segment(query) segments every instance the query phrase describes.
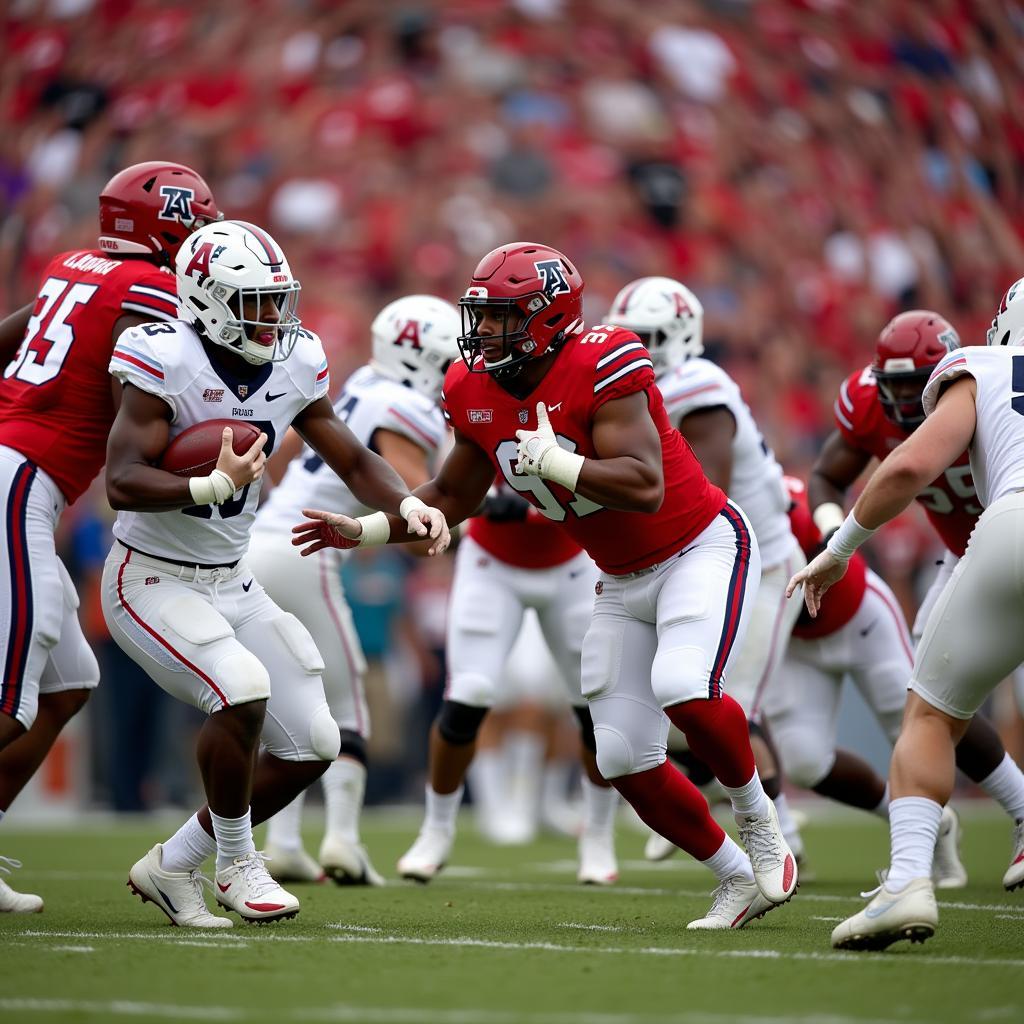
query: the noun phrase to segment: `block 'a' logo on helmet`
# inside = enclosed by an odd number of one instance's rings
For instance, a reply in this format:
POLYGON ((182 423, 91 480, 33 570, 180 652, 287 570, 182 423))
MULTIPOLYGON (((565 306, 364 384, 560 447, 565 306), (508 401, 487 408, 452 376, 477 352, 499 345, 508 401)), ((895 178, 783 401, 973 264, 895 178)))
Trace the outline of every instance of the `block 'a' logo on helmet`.
POLYGON ((550 259, 535 262, 534 266, 542 282, 542 291, 547 298, 551 299, 560 294, 569 293, 571 289, 559 259, 550 259))
POLYGON ((192 201, 195 196, 194 190, 186 187, 167 185, 162 185, 159 190, 159 194, 164 198, 164 205, 159 214, 159 218, 170 220, 186 224, 191 224, 194 218, 192 210, 192 201))

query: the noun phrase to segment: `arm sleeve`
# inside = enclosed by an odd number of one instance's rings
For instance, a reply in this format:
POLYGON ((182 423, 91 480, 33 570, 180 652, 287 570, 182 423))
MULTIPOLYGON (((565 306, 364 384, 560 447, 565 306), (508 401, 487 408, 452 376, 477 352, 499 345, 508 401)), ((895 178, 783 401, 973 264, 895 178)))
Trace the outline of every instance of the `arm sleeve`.
POLYGON ((168 392, 162 356, 152 342, 140 328, 131 328, 120 336, 114 348, 107 371, 123 384, 129 383, 166 401, 177 416, 176 404, 168 392))
POLYGON ((933 371, 926 385, 922 395, 922 402, 926 415, 930 415, 934 410, 945 386, 961 376, 973 376, 967 354, 962 350, 955 350, 943 358, 933 371))

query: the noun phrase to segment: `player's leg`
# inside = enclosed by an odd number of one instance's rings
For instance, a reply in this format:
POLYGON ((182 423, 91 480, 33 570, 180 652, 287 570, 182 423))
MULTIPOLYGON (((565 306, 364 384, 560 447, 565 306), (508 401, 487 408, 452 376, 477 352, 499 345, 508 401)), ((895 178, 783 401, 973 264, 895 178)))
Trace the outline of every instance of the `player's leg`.
POLYGON ((731 664, 742 644, 759 576, 759 557, 754 536, 744 515, 730 503, 686 552, 658 573, 656 600, 659 644, 652 670, 652 687, 670 720, 684 733, 692 753, 708 764, 729 795, 742 840, 747 849, 759 888, 766 898, 777 904, 790 898, 797 884, 796 861, 782 834, 775 808, 766 794, 755 767, 745 716, 738 703, 726 694, 731 664))
MULTIPOLYGON (((0 818, 42 760, 66 720, 64 712, 75 713, 70 701, 48 702, 39 718, 40 686, 46 663, 60 636, 65 607, 62 579, 52 536, 64 500, 48 476, 12 449, 0 447, 0 548, 7 556, 0 560, 0 818)), ((43 900, 37 895, 18 893, 0 878, 0 912, 36 912, 43 909, 43 900)))
POLYGON ((883 886, 868 908, 836 927, 831 942, 838 948, 878 949, 902 938, 921 941, 934 933, 938 918, 931 878, 934 847, 939 831, 942 808, 952 793, 955 776, 955 747, 969 720, 997 683, 1024 659, 1024 638, 1018 629, 1024 606, 1021 596, 1020 520, 1024 499, 1018 494, 999 500, 984 513, 973 533, 969 550, 935 604, 917 652, 902 729, 894 749, 890 775, 890 828, 893 858, 883 886))
POLYGON ((188 843, 179 842, 181 829, 166 861, 162 844, 158 844, 131 869, 130 886, 145 900, 153 900, 175 923, 201 927, 223 927, 231 924, 207 912, 197 866, 209 853, 216 851, 220 868, 241 859, 258 860, 251 832, 250 801, 255 760, 271 683, 265 666, 236 639, 231 624, 219 608, 230 606, 242 582, 236 577, 217 584, 217 597, 212 582, 203 582, 202 574, 131 555, 116 543, 106 562, 102 583, 102 607, 111 636, 126 654, 147 671, 152 680, 174 696, 205 711, 209 716, 200 731, 197 744, 197 759, 211 811, 211 824, 215 837, 207 836, 193 815, 188 843), (178 577, 200 575, 201 578, 188 583, 178 577), (192 860, 201 847, 206 852, 193 865, 192 860))
POLYGON ((580 670, 583 641, 592 618, 598 571, 591 559, 583 552, 553 572, 554 590, 538 615, 543 633, 557 665, 581 729, 581 744, 583 803, 583 822, 578 844, 579 864, 577 878, 584 884, 611 884, 619 878, 614 842, 615 815, 618 804, 618 792, 602 777, 597 764, 593 720, 581 693, 580 670))
POLYGON ((495 698, 495 689, 523 619, 523 605, 518 592, 516 570, 501 564, 467 536, 459 546, 450 600, 447 649, 449 680, 441 710, 432 727, 429 744, 429 774, 424 821, 414 844, 398 862, 399 875, 426 883, 443 865, 451 851, 466 772, 473 758, 477 732, 495 698))

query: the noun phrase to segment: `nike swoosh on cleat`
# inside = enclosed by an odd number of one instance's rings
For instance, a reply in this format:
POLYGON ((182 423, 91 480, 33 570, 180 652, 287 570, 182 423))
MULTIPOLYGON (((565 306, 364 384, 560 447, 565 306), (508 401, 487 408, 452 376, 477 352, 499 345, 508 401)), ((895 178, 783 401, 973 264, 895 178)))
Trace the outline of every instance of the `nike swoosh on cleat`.
POLYGON ((736 917, 729 926, 734 929, 737 925, 749 911, 753 904, 753 900, 750 905, 749 903, 736 917))
POLYGON ((894 906, 896 902, 890 902, 878 907, 867 907, 864 912, 866 917, 873 919, 877 918, 886 912, 894 906))
POLYGON ((232 883, 228 883, 227 885, 223 885, 218 880, 217 884, 218 888, 222 893, 226 893, 231 887, 232 883))
POLYGON ((160 888, 155 886, 156 889, 165 903, 174 913, 178 913, 177 909, 172 902, 168 897, 160 888))
POLYGON ((248 901, 245 901, 245 906, 255 911, 262 912, 272 912, 285 909, 284 904, 262 903, 252 903, 248 901))

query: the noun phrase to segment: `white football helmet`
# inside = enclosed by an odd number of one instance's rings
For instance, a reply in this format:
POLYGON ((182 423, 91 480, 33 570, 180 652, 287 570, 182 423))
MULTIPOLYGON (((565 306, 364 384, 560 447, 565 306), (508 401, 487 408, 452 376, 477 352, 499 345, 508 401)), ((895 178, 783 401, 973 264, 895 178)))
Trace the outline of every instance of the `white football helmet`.
POLYGON ((986 341, 989 346, 1011 346, 1024 345, 1024 277, 1013 283, 1002 298, 999 308, 986 335, 986 341))
POLYGON ((248 222, 226 220, 205 225, 188 236, 178 252, 175 263, 180 312, 183 319, 193 323, 208 340, 229 349, 254 365, 285 360, 291 353, 298 338, 301 321, 295 314, 300 288, 279 245, 262 229, 248 222), (277 311, 276 319, 261 320, 267 298, 272 299, 277 311))
POLYGON ((372 342, 371 366, 377 373, 411 387, 435 401, 439 399, 446 371, 453 360, 459 358, 458 337, 462 331, 460 314, 451 303, 432 295, 409 295, 391 302, 378 313, 371 326, 372 342))
POLYGON ((695 295, 683 284, 673 279, 655 276, 637 279, 626 286, 617 294, 603 322, 633 330, 648 347, 657 376, 703 353, 702 331, 703 325, 703 307, 695 295))

